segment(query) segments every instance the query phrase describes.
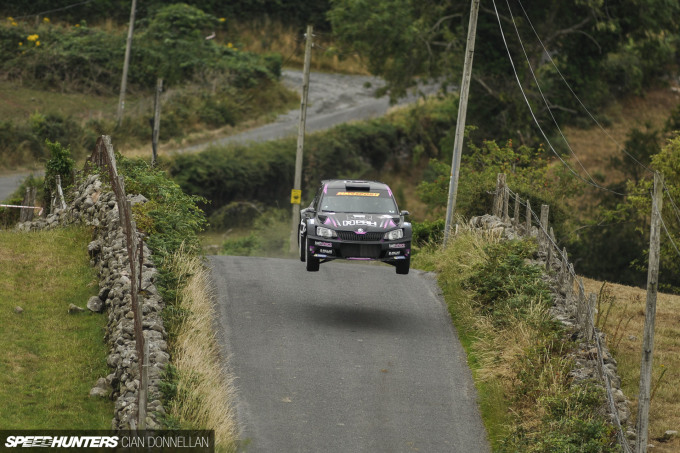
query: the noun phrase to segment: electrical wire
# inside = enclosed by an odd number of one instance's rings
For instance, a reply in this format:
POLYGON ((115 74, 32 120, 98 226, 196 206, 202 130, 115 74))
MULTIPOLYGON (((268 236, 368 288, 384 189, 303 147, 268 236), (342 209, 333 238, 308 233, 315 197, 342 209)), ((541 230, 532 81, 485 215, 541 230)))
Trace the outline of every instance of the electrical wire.
POLYGON ((37 16, 40 16, 55 12, 61 11, 75 7, 91 3, 96 0, 88 0, 63 7, 41 12, 19 16, 11 16, 15 19, 20 19, 37 16))
POLYGON ((531 73, 537 88, 547 108, 549 114, 558 130, 560 135, 574 158, 593 184, 596 184, 592 177, 583 165, 578 157, 572 148, 559 125, 545 96, 539 82, 531 63, 525 47, 520 34, 510 5, 509 0, 506 0, 506 2, 515 31, 529 69, 531 73))
POLYGON ((511 55, 507 41, 503 30, 501 21, 495 1, 496 0, 492 0, 502 39, 507 52, 514 75, 526 104, 536 125, 553 153, 572 174, 583 182, 596 188, 621 196, 625 196, 625 194, 617 192, 587 180, 579 174, 557 153, 540 124, 531 106, 527 96, 520 82, 518 73, 511 55))
POLYGON ((517 0, 531 28, 549 60, 558 73, 562 80, 576 100, 577 100, 583 109, 595 123, 605 134, 616 147, 620 149, 630 158, 639 165, 652 174, 653 170, 643 164, 631 154, 613 137, 606 130, 585 105, 571 87, 562 73, 559 69, 537 32, 522 3, 521 0, 517 0))

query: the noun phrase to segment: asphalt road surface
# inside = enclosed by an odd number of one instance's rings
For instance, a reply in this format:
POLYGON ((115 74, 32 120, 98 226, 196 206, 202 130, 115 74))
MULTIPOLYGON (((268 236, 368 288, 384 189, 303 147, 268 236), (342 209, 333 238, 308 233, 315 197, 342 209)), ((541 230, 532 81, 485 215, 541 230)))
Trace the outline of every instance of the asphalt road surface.
POLYGON ((302 262, 295 260, 248 257, 210 256, 213 280, 216 287, 220 323, 218 335, 230 357, 228 366, 235 375, 238 394, 237 412, 242 429, 243 450, 249 452, 447 452, 477 453, 490 451, 476 403, 476 394, 463 351, 444 305, 438 296, 435 281, 417 270, 406 276, 396 275, 393 267, 340 262, 322 264, 319 272, 307 273, 302 262))

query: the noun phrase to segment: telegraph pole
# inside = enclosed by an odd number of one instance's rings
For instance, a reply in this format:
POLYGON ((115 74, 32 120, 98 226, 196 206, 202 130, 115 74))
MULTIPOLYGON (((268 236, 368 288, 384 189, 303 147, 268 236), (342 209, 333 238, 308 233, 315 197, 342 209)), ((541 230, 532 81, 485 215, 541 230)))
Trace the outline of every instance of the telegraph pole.
POLYGON ((305 53, 303 71, 303 80, 301 106, 296 157, 294 183, 294 187, 291 192, 292 214, 290 244, 290 252, 293 253, 297 248, 297 242, 298 226, 300 219, 301 187, 301 176, 303 160, 303 152, 305 131, 307 103, 309 84, 309 78, 311 58, 312 43, 313 37, 312 35, 313 27, 308 24, 306 34, 305 53))
POLYGON ((125 98, 129 63, 133 33, 136 10, 136 0, 132 0, 129 25, 123 70, 117 115, 117 126, 121 125, 123 117, 125 98))
POLYGON ((654 177, 654 191, 652 203, 648 272, 647 293, 641 363, 638 408, 636 453, 647 453, 650 399, 652 372, 652 363, 654 343, 654 331, 656 311, 656 304, 658 285, 660 242, 660 229, 663 195, 663 177, 656 171, 654 177))
POLYGON ((460 166, 465 126, 468 97, 474 51, 477 22, 480 0, 472 0, 464 65, 463 74, 460 92, 459 105, 455 136, 451 170, 448 201, 444 234, 444 246, 446 246, 452 225, 457 195, 460 166))

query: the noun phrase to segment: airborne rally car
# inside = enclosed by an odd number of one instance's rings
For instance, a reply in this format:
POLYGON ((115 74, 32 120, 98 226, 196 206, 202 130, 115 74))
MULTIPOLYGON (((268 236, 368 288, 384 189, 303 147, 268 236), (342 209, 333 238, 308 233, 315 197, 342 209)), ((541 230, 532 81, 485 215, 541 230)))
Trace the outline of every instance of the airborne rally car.
POLYGON ((386 184, 374 181, 350 180, 324 180, 310 206, 302 210, 298 238, 300 260, 306 263, 306 271, 318 271, 320 263, 336 259, 379 261, 396 266, 396 274, 408 274, 410 266, 410 258, 412 233, 411 224, 403 219, 409 215, 408 211, 399 211, 391 190, 386 184))

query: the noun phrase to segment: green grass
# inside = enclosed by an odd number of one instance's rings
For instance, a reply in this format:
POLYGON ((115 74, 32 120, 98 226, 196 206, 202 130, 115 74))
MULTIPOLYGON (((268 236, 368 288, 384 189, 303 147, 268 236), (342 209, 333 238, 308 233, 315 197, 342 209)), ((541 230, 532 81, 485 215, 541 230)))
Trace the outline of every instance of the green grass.
MULTIPOLYGON (((32 113, 39 112, 46 114, 59 114, 85 120, 102 116, 112 117, 117 113, 118 95, 113 96, 99 96, 82 93, 67 93, 31 87, 14 82, 0 81, 0 119, 27 120, 32 113)), ((129 95, 126 99, 126 109, 134 110, 137 100, 129 95)))
POLYGON ((86 248, 91 233, 89 229, 80 227, 32 233, 20 233, 4 230, 0 231, 0 350, 0 426, 4 429, 109 429, 113 412, 113 401, 89 398, 89 392, 98 378, 108 375, 106 360, 107 349, 103 341, 106 317, 86 311, 75 315, 68 315, 68 306, 72 303, 84 308, 89 297, 98 293, 96 274, 89 264, 86 248), (24 309, 23 313, 17 314, 13 309, 18 306, 24 309))

